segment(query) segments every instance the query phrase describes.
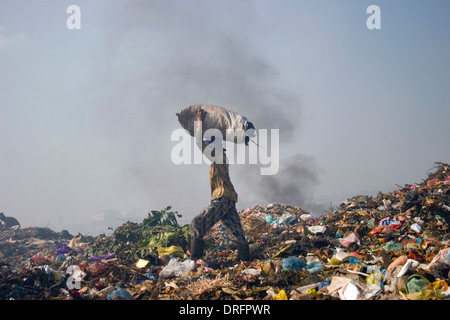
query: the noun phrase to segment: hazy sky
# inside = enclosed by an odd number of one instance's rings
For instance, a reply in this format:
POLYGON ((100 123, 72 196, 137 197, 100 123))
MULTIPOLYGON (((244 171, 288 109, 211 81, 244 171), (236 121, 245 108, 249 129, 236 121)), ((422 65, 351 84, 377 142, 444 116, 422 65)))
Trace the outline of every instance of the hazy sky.
POLYGON ((322 208, 354 195, 393 191, 397 185, 421 182, 436 161, 450 162, 449 124, 450 78, 450 3, 446 0, 389 1, 255 0, 162 0, 156 1, 64 0, 0 0, 0 212, 16 217, 23 226, 47 226, 56 230, 67 229, 71 232, 97 232, 100 226, 116 226, 128 219, 139 222, 151 211, 170 205, 183 215, 181 222, 186 223, 208 204, 209 198, 208 165, 173 165, 170 155, 175 143, 169 137, 179 126, 175 113, 192 104, 214 104, 228 107, 247 116, 257 128, 280 129, 280 170, 276 176, 261 176, 254 166, 231 166, 231 177, 239 195, 238 209, 244 209, 256 203, 263 205, 276 201, 297 205, 320 215, 322 208), (373 3, 381 8, 381 29, 369 30, 365 24, 370 15, 365 11, 373 3), (81 29, 69 30, 66 25, 68 7, 74 4, 81 9, 81 29), (99 222, 103 213, 106 221, 99 222))

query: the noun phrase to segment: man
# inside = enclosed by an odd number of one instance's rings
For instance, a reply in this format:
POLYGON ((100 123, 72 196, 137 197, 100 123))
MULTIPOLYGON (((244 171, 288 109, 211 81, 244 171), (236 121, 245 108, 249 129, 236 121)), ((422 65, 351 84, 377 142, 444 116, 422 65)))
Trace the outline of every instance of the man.
MULTIPOLYGON (((244 261, 249 260, 249 249, 236 207, 238 196, 230 180, 229 169, 224 148, 215 148, 214 150, 222 153, 219 157, 224 160, 211 163, 209 175, 211 188, 211 203, 198 215, 193 219, 190 225, 191 243, 191 259, 195 260, 201 258, 204 253, 204 242, 203 238, 210 228, 219 221, 225 226, 236 239, 238 252, 238 259, 244 261)), ((201 134, 200 130, 201 126, 197 126, 196 137, 197 143, 203 152, 207 145, 215 140, 205 141, 198 141, 201 134)), ((198 109, 196 113, 196 121, 201 122, 204 116, 204 110, 198 109)))

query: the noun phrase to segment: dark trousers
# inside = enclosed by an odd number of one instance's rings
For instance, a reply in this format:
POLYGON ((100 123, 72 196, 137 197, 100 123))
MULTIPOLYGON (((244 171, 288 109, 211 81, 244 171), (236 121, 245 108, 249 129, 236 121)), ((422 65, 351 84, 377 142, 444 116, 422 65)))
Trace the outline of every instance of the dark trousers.
POLYGON ((190 222, 190 234, 193 238, 202 239, 210 229, 212 227, 219 221, 221 221, 223 225, 236 239, 239 244, 246 244, 245 234, 242 227, 239 216, 236 209, 236 203, 226 198, 213 199, 210 204, 198 215, 190 222))

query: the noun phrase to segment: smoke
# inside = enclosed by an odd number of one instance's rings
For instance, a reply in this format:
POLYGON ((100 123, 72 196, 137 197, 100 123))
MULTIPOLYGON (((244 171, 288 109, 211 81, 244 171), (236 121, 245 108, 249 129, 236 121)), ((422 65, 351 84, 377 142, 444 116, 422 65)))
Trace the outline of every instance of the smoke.
POLYGON ((317 203, 314 194, 314 189, 320 184, 320 180, 319 176, 321 169, 317 164, 314 157, 300 154, 296 154, 283 160, 280 164, 280 171, 275 175, 261 175, 256 179, 252 189, 259 199, 263 199, 269 203, 273 202, 282 203, 299 206, 317 215, 322 214, 327 205, 317 203))
POLYGON ((267 202, 282 202, 293 204, 313 203, 313 189, 318 183, 318 168, 314 158, 301 155, 285 156, 283 146, 289 147, 301 125, 301 101, 296 93, 285 90, 277 85, 277 71, 254 46, 246 34, 245 27, 252 28, 257 21, 252 2, 231 1, 223 2, 194 1, 195 5, 189 5, 184 1, 165 1, 136 1, 115 8, 107 22, 119 27, 110 29, 112 37, 105 39, 105 50, 108 54, 97 71, 102 94, 98 99, 95 107, 99 121, 99 132, 113 141, 116 154, 112 159, 120 167, 124 194, 128 194, 128 204, 148 210, 171 205, 188 220, 198 213, 209 201, 208 168, 202 165, 178 166, 171 163, 170 155, 173 145, 170 141, 171 132, 180 127, 175 114, 184 107, 193 104, 214 104, 227 107, 244 115, 259 128, 280 129, 280 172, 273 176, 261 176, 257 167, 237 166, 231 168, 233 181, 240 197, 240 206, 251 205, 250 201, 267 202), (234 14, 237 6, 240 13, 234 14))
MULTIPOLYGON (((137 222, 150 211, 171 205, 188 221, 209 202, 208 165, 175 165, 170 158, 175 143, 170 140, 173 130, 180 128, 175 113, 190 104, 215 104, 230 108, 248 117, 258 129, 280 129, 280 153, 279 172, 274 176, 261 176, 258 165, 232 165, 229 171, 239 197, 238 207, 242 209, 255 203, 286 202, 309 208, 315 204, 314 191, 322 179, 321 190, 338 197, 358 187, 355 183, 341 185, 359 173, 356 165, 372 154, 358 152, 349 159, 354 161, 353 173, 338 171, 343 160, 337 151, 336 141, 357 141, 353 130, 336 130, 340 122, 367 123, 355 120, 361 113, 361 103, 369 94, 371 103, 395 110, 391 117, 386 117, 387 109, 371 108, 371 125, 401 123, 433 133, 433 137, 446 137, 436 131, 447 127, 428 120, 429 126, 417 126, 422 114, 424 97, 398 94, 398 90, 432 95, 435 108, 444 106, 446 74, 438 73, 432 78, 437 82, 417 90, 417 81, 398 82, 402 87, 383 84, 393 65, 385 64, 386 70, 375 67, 373 78, 384 95, 373 95, 373 88, 364 86, 368 71, 354 69, 374 59, 369 53, 376 54, 382 48, 396 55, 415 46, 417 32, 411 33, 406 44, 399 47, 386 46, 403 30, 381 35, 387 39, 367 37, 363 20, 359 28, 348 29, 348 19, 341 19, 354 11, 321 10, 314 2, 299 6, 292 1, 282 7, 268 2, 232 0, 136 0, 96 1, 80 0, 82 29, 68 30, 65 23, 68 3, 26 4, 28 11, 17 0, 3 9, 0 30, 1 141, 1 211, 17 218, 23 226, 38 225, 58 226, 76 232, 85 230, 69 228, 70 222, 90 226, 94 219, 121 223, 128 218, 137 222), (306 150, 319 158, 329 171, 323 179, 314 157, 306 154, 306 150), (335 29, 346 28, 351 32, 336 41, 335 29), (350 70, 351 76, 341 80, 341 70, 350 70), (313 132, 314 121, 321 123, 323 129, 313 132), (355 88, 356 96, 338 86, 355 88), (366 41, 366 45, 354 45, 355 38, 366 41), (322 157, 326 151, 333 153, 333 158, 322 157), (307 124, 304 109, 308 111, 311 122, 307 124), (303 98, 312 104, 303 109, 303 98), (340 133, 330 139, 329 130, 340 133), (302 134, 303 130, 313 135, 307 139, 302 134), (399 121, 406 111, 408 121, 399 121), (326 111, 329 119, 317 116, 326 111)), ((392 128, 374 140, 376 157, 384 156, 378 168, 402 153, 395 145, 386 145, 387 137, 398 132, 392 128)), ((402 173, 386 169, 387 182, 367 171, 360 178, 385 188, 402 173)), ((423 57, 419 50, 397 69, 397 80, 423 57)), ((418 72, 429 74, 434 70, 445 72, 440 59, 429 59, 418 72)), ((422 162, 433 155, 432 145, 421 132, 416 133, 429 152, 422 154, 422 162)), ((430 37, 430 44, 440 45, 441 38, 430 37)), ((409 169, 415 175, 417 163, 410 162, 409 169)), ((446 149, 437 147, 437 156, 446 149)), ((405 80, 424 78, 410 76, 405 80)), ((413 14, 421 11, 414 7, 413 14)))

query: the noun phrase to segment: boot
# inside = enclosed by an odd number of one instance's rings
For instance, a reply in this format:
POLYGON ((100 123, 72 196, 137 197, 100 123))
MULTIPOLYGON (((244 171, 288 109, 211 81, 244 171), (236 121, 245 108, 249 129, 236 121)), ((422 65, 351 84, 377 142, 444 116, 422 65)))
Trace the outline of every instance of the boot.
POLYGON ((249 256, 249 247, 248 243, 240 243, 242 244, 238 244, 238 259, 242 261, 248 261, 250 257, 249 256))
POLYGON ((191 257, 190 255, 191 260, 195 260, 199 259, 203 256, 204 244, 204 240, 195 238, 194 237, 191 241, 191 257))

